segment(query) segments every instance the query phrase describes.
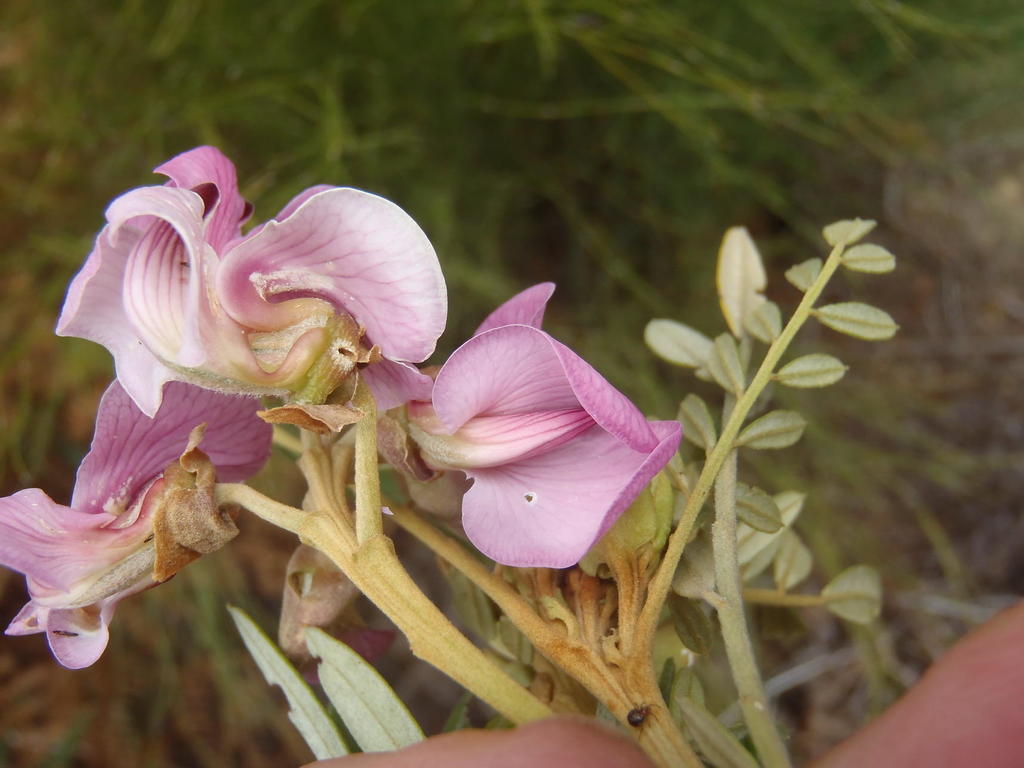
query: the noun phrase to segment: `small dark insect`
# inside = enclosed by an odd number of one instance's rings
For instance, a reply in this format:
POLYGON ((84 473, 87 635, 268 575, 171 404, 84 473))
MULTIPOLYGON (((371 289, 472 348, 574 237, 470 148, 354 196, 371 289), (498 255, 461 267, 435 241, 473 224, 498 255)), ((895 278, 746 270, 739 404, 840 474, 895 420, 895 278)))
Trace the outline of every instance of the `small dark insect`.
POLYGON ((627 722, 634 727, 639 727, 644 723, 647 716, 651 712, 651 707, 647 705, 645 705, 632 709, 627 715, 627 722))
POLYGON ((51 630, 53 634, 58 635, 64 637, 77 637, 79 633, 69 631, 61 630, 51 630))

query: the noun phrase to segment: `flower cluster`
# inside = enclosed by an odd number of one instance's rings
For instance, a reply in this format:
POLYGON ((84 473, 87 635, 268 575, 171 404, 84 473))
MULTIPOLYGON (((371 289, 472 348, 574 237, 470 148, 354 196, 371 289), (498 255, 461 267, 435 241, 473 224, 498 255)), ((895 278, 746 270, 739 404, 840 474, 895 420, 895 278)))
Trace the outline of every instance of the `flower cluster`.
POLYGON ((554 285, 541 283, 496 309, 432 378, 413 366, 430 356, 446 322, 446 287, 434 249, 416 223, 393 203, 359 190, 318 185, 298 195, 276 217, 242 234, 251 209, 238 192, 234 167, 217 149, 200 146, 157 167, 168 183, 128 191, 111 203, 92 252, 70 287, 56 332, 98 341, 113 354, 117 377, 100 404, 93 445, 80 468, 70 507, 60 506, 36 488, 0 500, 0 564, 25 573, 31 600, 7 628, 8 634, 46 633, 56 658, 71 668, 95 662, 107 643, 107 627, 116 602, 167 578, 191 559, 222 544, 235 533, 233 523, 214 501, 214 482, 245 479, 259 469, 268 454, 271 428, 257 417, 257 394, 315 407, 346 381, 363 380, 382 411, 404 406, 406 427, 424 466, 436 473, 463 473, 470 481, 461 501, 465 535, 485 554, 502 564, 560 568, 576 563, 674 454, 680 438, 678 422, 648 422, 633 404, 582 359, 539 327, 554 285))

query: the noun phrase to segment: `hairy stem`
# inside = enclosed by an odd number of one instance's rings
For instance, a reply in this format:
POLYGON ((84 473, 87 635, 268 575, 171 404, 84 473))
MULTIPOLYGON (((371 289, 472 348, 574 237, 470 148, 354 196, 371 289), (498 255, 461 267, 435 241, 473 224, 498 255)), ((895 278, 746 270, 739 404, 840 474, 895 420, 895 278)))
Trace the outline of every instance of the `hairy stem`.
POLYGON ((737 527, 736 508, 737 454, 731 451, 715 481, 715 520, 712 526, 712 535, 717 593, 722 597, 717 609, 727 656, 737 690, 740 706, 759 756, 767 768, 788 768, 790 763, 786 748, 774 724, 755 657, 746 622, 737 555, 737 527))
POLYGON ((383 534, 379 474, 377 456, 377 430, 376 403, 364 379, 360 378, 353 399, 354 406, 363 412, 363 416, 355 426, 356 432, 355 465, 355 483, 356 495, 355 524, 357 541, 361 544, 383 534))

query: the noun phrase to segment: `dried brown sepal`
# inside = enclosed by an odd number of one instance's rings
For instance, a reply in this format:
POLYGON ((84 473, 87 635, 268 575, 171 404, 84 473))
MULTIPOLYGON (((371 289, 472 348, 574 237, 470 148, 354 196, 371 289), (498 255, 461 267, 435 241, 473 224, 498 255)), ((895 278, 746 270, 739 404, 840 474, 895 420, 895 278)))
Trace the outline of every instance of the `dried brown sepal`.
POLYGON ((421 481, 430 481, 439 474, 424 463, 416 446, 410 438, 404 425, 399 419, 386 415, 378 419, 377 431, 378 443, 378 450, 388 463, 406 477, 421 481))
POLYGON ((320 434, 339 433, 344 427, 358 422, 363 416, 362 411, 351 406, 338 404, 328 404, 316 405, 296 403, 291 403, 279 407, 258 411, 257 415, 267 423, 276 424, 290 424, 320 434))
POLYGON ((155 558, 152 577, 158 582, 166 581, 188 564, 201 556, 218 550, 239 533, 233 519, 238 510, 218 507, 214 499, 215 469, 207 456, 198 447, 205 430, 205 425, 199 425, 191 432, 188 444, 178 461, 169 465, 160 481, 161 485, 154 500, 156 508, 153 514, 155 558))

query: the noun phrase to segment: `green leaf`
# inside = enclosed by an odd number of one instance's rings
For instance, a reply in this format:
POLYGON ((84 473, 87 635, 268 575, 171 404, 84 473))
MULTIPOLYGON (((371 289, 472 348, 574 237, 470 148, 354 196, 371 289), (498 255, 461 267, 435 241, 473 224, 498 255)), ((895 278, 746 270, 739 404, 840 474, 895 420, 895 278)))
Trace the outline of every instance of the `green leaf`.
POLYGON ((714 380, 727 391, 737 395, 742 393, 745 383, 745 376, 737 345, 734 339, 728 334, 721 334, 715 340, 712 352, 707 361, 707 367, 714 380))
POLYGON ((792 267, 786 271, 785 276, 787 280, 801 291, 806 291, 813 283, 820 273, 824 262, 819 258, 812 258, 792 267))
POLYGON ((824 306, 812 311, 819 321, 836 331, 866 340, 885 340, 893 337, 899 328, 890 315, 881 309, 859 302, 844 302, 824 306))
POLYGON ((768 413, 747 425, 738 436, 735 442, 736 447, 743 446, 756 449, 780 449, 790 446, 799 440, 806 426, 806 421, 800 414, 793 411, 777 410, 768 413))
POLYGON ((774 533, 763 533, 752 528, 741 521, 738 525, 737 536, 737 555, 743 580, 747 582, 755 578, 770 565, 777 551, 782 532, 792 526, 802 509, 806 495, 793 491, 785 491, 772 497, 780 511, 784 528, 774 533))
POLYGON ((652 319, 647 325, 644 332, 645 342, 654 353, 668 362, 685 367, 702 367, 711 352, 712 342, 708 337, 690 327, 671 319, 652 319))
POLYGON ((777 549, 773 563, 773 578, 778 588, 782 591, 788 591, 803 581, 810 573, 813 562, 812 554, 797 534, 787 528, 780 536, 777 549))
POLYGON ((677 669, 676 663, 674 659, 670 657, 665 659, 658 680, 658 686, 664 700, 669 702, 676 677, 677 669))
POLYGON ((497 619, 495 636, 491 641, 490 646, 511 660, 528 664, 532 664, 534 648, 530 642, 506 616, 502 615, 497 619))
POLYGON ((707 760, 717 768, 758 768, 758 763, 729 730, 716 718, 702 706, 689 698, 681 697, 674 701, 680 710, 686 728, 707 760))
POLYGON ((310 688, 273 642, 266 636, 245 612, 234 606, 227 607, 247 649, 268 683, 279 686, 284 693, 290 708, 288 716, 318 760, 344 756, 349 752, 336 726, 310 688))
POLYGON ((875 228, 876 222, 872 220, 865 220, 857 218, 852 220, 841 220, 828 225, 824 228, 822 234, 828 245, 835 246, 841 243, 848 245, 855 243, 875 228))
POLYGON ((764 491, 758 488, 738 483, 736 490, 736 509, 739 520, 756 530, 766 533, 773 533, 782 528, 783 522, 780 511, 773 498, 764 491))
POLYGON ((316 628, 309 628, 306 633, 307 645, 311 653, 321 660, 318 671, 323 688, 348 730, 364 752, 377 752, 397 750, 424 740, 424 734, 403 703, 376 669, 351 648, 316 628))
POLYGON ((682 400, 678 413, 678 419, 683 427, 683 436, 688 440, 699 447, 708 450, 713 446, 717 439, 717 433, 714 422, 709 409, 704 400, 697 395, 689 394, 682 400))
POLYGON ((691 542, 687 543, 673 578, 672 585, 673 591, 682 596, 698 599, 715 588, 714 556, 711 542, 707 534, 702 531, 691 542))
POLYGON ((847 569, 835 577, 821 592, 822 597, 826 599, 826 607, 837 616, 857 624, 869 624, 879 616, 881 605, 881 580, 876 570, 866 565, 857 565, 847 569))
POLYGON ((468 707, 474 696, 468 691, 462 694, 451 711, 442 729, 443 734, 472 727, 471 721, 468 716, 468 707))
POLYGON ((760 253, 745 227, 732 227, 726 232, 719 250, 716 278, 722 312, 731 331, 738 338, 742 336, 747 317, 765 301, 762 293, 766 286, 766 275, 760 253))
POLYGON ((786 386, 797 388, 812 388, 828 386, 837 382, 845 375, 848 367, 835 357, 825 354, 815 353, 796 358, 781 368, 773 377, 778 382, 786 386))
POLYGON ((854 247, 844 252, 841 258, 842 265, 849 269, 865 273, 882 274, 894 271, 896 264, 895 256, 885 248, 874 244, 862 244, 854 247))
POLYGON ((493 604, 480 588, 455 568, 442 564, 440 570, 451 587, 456 614, 465 626, 482 640, 489 642, 496 636, 496 619, 493 604))
POLYGON ((782 330, 782 319, 779 307, 774 302, 766 301, 759 306, 745 318, 745 327, 748 332, 757 339, 767 344, 771 344, 780 334, 782 330))
POLYGON ((677 636, 686 647, 697 654, 706 654, 711 648, 714 636, 714 628, 702 601, 685 598, 674 594, 669 594, 667 602, 677 636))

